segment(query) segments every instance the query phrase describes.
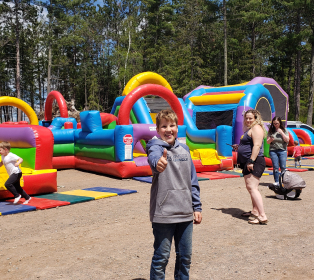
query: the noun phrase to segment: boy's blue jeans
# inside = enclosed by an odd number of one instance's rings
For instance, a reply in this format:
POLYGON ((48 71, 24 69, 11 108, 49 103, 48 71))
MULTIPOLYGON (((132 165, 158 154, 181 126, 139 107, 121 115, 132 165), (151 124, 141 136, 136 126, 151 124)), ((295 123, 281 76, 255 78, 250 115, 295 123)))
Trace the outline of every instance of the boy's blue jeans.
POLYGON ((179 280, 184 280, 189 279, 189 273, 191 261, 192 251, 192 243, 193 221, 171 224, 152 223, 153 233, 155 238, 154 245, 154 254, 152 259, 150 275, 150 280, 160 280, 165 279, 165 271, 170 255, 172 240, 173 236, 175 241, 176 261, 175 266, 174 279, 179 280))
POLYGON ((286 150, 270 150, 269 153, 270 156, 272 161, 273 167, 273 173, 275 182, 279 182, 279 166, 281 170, 282 173, 286 168, 287 152, 286 150))

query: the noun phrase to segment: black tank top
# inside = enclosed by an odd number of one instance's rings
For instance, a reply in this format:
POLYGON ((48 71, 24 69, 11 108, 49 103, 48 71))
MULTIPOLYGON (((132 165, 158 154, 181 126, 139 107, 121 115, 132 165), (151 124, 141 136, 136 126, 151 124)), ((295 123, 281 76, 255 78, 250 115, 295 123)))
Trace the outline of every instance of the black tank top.
MULTIPOLYGON (((245 132, 241 140, 238 148, 238 152, 237 163, 241 164, 242 163, 246 163, 249 158, 251 157, 253 145, 253 139, 248 135, 248 131, 246 132, 245 132)), ((258 156, 263 156, 263 143, 262 143, 258 156)))

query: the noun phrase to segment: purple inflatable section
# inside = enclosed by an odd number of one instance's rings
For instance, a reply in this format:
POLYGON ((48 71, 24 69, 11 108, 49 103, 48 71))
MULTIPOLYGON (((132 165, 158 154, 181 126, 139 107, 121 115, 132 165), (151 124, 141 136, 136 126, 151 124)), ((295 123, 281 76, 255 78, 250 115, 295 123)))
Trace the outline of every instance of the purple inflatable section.
POLYGON ((198 89, 206 87, 209 88, 213 86, 209 86, 202 85, 198 86, 198 87, 194 89, 183 97, 184 102, 185 100, 189 95, 189 94, 198 89))
POLYGON ((23 148, 36 147, 36 141, 34 133, 31 127, 7 127, 1 126, 0 129, 0 142, 5 141, 10 142, 11 146, 14 147, 19 147, 23 148))
POLYGON ((135 161, 136 166, 145 166, 149 165, 147 159, 147 157, 136 157, 138 158, 134 158, 134 163, 135 161))
POLYGON ((149 140, 153 138, 155 136, 159 136, 159 135, 156 130, 156 125, 154 124, 133 124, 133 131, 134 143, 136 144, 139 140, 143 139, 144 140, 149 140))
MULTIPOLYGON (((258 84, 258 83, 263 85, 266 84, 272 84, 276 86, 287 98, 289 101, 289 97, 288 95, 275 80, 271 78, 261 77, 257 77, 251 80, 251 81, 247 83, 247 85, 251 85, 258 84)), ((286 116, 288 116, 288 104, 287 102, 286 109, 286 116)), ((275 117, 275 114, 272 114, 272 118, 275 117)), ((287 126, 287 123, 286 124, 287 126)))

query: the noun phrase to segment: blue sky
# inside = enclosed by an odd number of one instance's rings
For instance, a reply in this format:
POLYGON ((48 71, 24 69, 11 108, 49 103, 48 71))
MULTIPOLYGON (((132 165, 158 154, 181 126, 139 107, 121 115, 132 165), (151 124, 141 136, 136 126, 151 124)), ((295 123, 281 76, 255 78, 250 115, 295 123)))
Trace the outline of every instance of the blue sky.
POLYGON ((97 0, 95 3, 95 5, 98 4, 101 6, 103 5, 103 0, 97 0))

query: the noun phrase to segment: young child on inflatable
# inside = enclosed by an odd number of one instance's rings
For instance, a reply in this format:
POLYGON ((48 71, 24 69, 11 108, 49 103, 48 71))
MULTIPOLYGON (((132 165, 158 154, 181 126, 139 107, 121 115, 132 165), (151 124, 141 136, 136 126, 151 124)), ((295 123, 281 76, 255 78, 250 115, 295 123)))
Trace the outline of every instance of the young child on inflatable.
POLYGON ((171 110, 161 110, 156 117, 156 129, 161 138, 155 137, 148 142, 147 147, 148 161, 152 170, 153 175, 150 198, 150 219, 152 223, 154 238, 154 253, 151 264, 150 279, 164 279, 166 267, 170 254, 172 240, 174 237, 176 254, 175 279, 188 279, 191 261, 192 249, 193 218, 195 224, 199 224, 202 220, 200 194, 200 190, 194 165, 190 155, 189 148, 185 145, 179 142, 177 138, 178 128, 178 119, 176 114, 171 110))
POLYGON ((292 157, 294 157, 295 165, 296 168, 297 166, 297 162, 298 162, 300 169, 301 167, 301 154, 302 150, 300 146, 297 144, 299 144, 298 141, 294 141, 294 148, 292 157))
POLYGON ((14 204, 17 204, 21 197, 25 198, 25 202, 22 204, 28 204, 31 199, 31 198, 23 189, 20 185, 20 180, 22 176, 22 172, 19 166, 23 161, 23 159, 16 155, 10 152, 11 146, 9 142, 4 141, 0 143, 0 151, 1 157, 0 168, 3 164, 4 165, 9 176, 8 180, 5 182, 5 186, 7 190, 13 194, 14 198, 14 204))

